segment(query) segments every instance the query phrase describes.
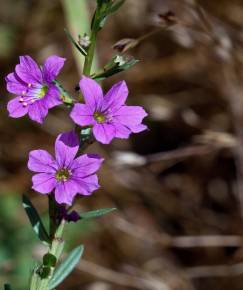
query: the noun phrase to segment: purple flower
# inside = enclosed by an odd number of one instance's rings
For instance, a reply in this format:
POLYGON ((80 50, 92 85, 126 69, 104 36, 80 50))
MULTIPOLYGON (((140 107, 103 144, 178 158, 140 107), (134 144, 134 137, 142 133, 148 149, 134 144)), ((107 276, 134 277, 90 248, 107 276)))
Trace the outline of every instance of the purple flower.
POLYGON ((32 171, 39 173, 34 175, 32 179, 33 184, 32 188, 38 192, 45 194, 51 193, 55 189, 55 198, 58 204, 66 204, 71 205, 72 201, 76 194, 89 195, 95 190, 99 188, 98 179, 95 173, 100 167, 103 159, 96 155, 86 154, 80 156, 75 159, 79 146, 79 141, 75 131, 61 134, 57 137, 55 144, 55 159, 45 150, 32 150, 29 155, 28 168, 32 171))
POLYGON ((75 105, 70 115, 75 123, 81 126, 93 126, 93 134, 98 141, 104 144, 110 143, 113 138, 128 138, 131 133, 137 133, 145 130, 147 127, 141 123, 143 119, 147 114, 141 106, 126 106, 125 102, 128 95, 128 89, 125 81, 118 82, 109 90, 105 96, 104 96, 101 88, 98 83, 91 79, 83 76, 79 83, 81 91, 85 100, 85 104, 75 104, 75 105))
POLYGON ((42 68, 40 68, 34 60, 29 56, 20 56, 20 63, 16 65, 15 71, 7 75, 6 79, 7 85, 7 89, 9 92, 17 95, 18 96, 9 102, 7 108, 10 116, 14 118, 18 118, 28 114, 31 119, 39 123, 43 123, 49 109, 62 103, 59 91, 52 82, 56 78, 64 64, 65 59, 57 56, 51 56, 47 58, 42 68))

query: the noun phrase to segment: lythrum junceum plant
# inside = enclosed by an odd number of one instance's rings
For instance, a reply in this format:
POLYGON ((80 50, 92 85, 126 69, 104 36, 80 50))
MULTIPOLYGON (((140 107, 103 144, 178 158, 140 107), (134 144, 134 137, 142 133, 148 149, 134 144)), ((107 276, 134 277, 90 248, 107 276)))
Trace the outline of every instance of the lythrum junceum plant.
MULTIPOLYGON (((31 120, 43 124, 49 110, 58 105, 66 105, 70 111, 70 116, 74 123, 73 131, 67 132, 61 132, 56 138, 53 154, 41 149, 32 150, 29 154, 27 168, 33 172, 32 183, 32 189, 36 192, 42 194, 44 198, 48 198, 49 203, 49 229, 46 229, 37 211, 27 196, 23 196, 23 205, 32 226, 40 241, 46 245, 46 252, 40 261, 37 261, 30 278, 28 289, 33 290, 50 290, 56 288, 70 273, 79 261, 83 252, 83 246, 79 245, 71 251, 61 263, 60 259, 63 251, 65 238, 64 231, 69 222, 77 222, 86 218, 94 218, 110 212, 115 208, 106 208, 84 213, 80 213, 72 209, 76 195, 89 196, 100 187, 98 179, 98 172, 104 161, 102 157, 95 153, 89 154, 82 153, 89 144, 96 141, 107 145, 115 138, 128 138, 133 133, 143 132, 147 127, 142 122, 147 115, 143 108, 139 106, 126 106, 126 100, 129 92, 126 82, 122 80, 112 86, 108 92, 104 93, 98 82, 119 72, 127 69, 136 63, 136 60, 122 55, 114 55, 101 72, 91 72, 98 33, 104 26, 108 16, 117 11, 125 1, 97 0, 95 13, 92 19, 89 33, 79 37, 77 41, 70 33, 66 31, 68 38, 78 51, 85 59, 82 76, 80 76, 79 88, 82 95, 79 101, 75 100, 63 87, 57 79, 65 62, 65 58, 54 55, 48 57, 40 67, 29 55, 20 56, 14 71, 6 76, 7 90, 16 96, 8 103, 7 107, 10 117, 19 118, 28 115, 31 120)), ((6 284, 5 289, 13 289, 11 285, 6 284)))

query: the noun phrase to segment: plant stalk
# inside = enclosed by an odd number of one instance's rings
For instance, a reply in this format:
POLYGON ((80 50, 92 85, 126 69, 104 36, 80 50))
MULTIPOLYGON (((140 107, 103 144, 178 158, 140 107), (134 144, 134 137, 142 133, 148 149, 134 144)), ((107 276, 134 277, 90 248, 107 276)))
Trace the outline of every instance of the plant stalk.
POLYGON ((92 65, 95 51, 96 43, 97 32, 93 30, 91 31, 90 44, 90 45, 87 51, 87 56, 85 58, 84 66, 83 70, 83 74, 87 76, 90 76, 91 72, 92 65))

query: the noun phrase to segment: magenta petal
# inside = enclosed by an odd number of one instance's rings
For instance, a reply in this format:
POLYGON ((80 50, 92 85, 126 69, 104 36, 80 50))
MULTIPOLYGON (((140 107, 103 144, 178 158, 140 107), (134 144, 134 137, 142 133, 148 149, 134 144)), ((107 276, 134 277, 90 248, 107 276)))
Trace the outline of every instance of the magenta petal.
POLYGON ((104 144, 109 144, 111 141, 115 136, 115 129, 114 125, 106 123, 102 124, 95 124, 93 128, 93 134, 97 141, 98 141, 104 144))
POLYGON ((85 102, 90 108, 93 111, 98 110, 101 106, 101 104, 103 100, 103 93, 101 88, 99 84, 95 81, 90 78, 83 76, 79 83, 81 92, 82 92, 85 102))
POLYGON ((21 95, 24 91, 26 91, 27 84, 25 83, 20 79, 18 77, 15 73, 11 73, 7 75, 5 79, 7 83, 7 89, 10 93, 17 94, 21 95))
POLYGON ((54 107, 63 103, 61 99, 59 90, 53 85, 50 85, 48 91, 43 99, 46 105, 49 109, 54 107))
POLYGON ((128 94, 128 88, 125 81, 121 81, 112 86, 112 87, 106 94, 104 97, 104 102, 102 106, 102 110, 107 110, 108 108, 114 111, 121 107, 125 102, 127 98, 128 94))
POLYGON ((127 139, 130 135, 133 132, 130 130, 131 129, 119 123, 114 123, 115 129, 116 129, 115 133, 115 137, 120 138, 122 138, 127 139))
POLYGON ((31 187, 38 192, 45 194, 49 193, 53 190, 56 185, 56 180, 53 174, 41 173, 37 174, 32 177, 33 186, 31 187))
POLYGON ((60 167, 68 167, 75 157, 78 151, 79 147, 79 140, 76 133, 74 131, 70 131, 72 132, 63 133, 58 136, 56 140, 55 147, 55 151, 56 159, 60 167))
POLYGON ((75 104, 70 114, 70 116, 75 123, 81 126, 94 125, 95 123, 95 121, 93 117, 93 112, 90 107, 84 104, 75 104))
POLYGON ((116 112, 114 116, 113 116, 115 120, 129 127, 130 126, 136 125, 141 123, 143 119, 143 118, 147 116, 147 114, 143 108, 139 106, 125 106, 125 105, 116 111, 116 112))
POLYGON ((28 108, 23 106, 23 104, 19 102, 20 97, 17 97, 12 100, 8 102, 7 109, 9 113, 9 116, 13 118, 18 118, 23 116, 27 114, 28 110, 28 108))
POLYGON ((27 83, 35 84, 36 83, 42 83, 43 81, 42 77, 42 73, 39 67, 35 61, 29 56, 20 56, 20 64, 16 66, 16 72, 19 77, 24 81, 27 83))
POLYGON ((82 195, 91 195, 93 191, 97 190, 100 186, 99 187, 98 179, 97 175, 90 175, 90 176, 83 178, 78 181, 76 179, 76 181, 78 185, 78 193, 82 195))
POLYGON ((56 163, 54 159, 47 151, 43 150, 34 150, 29 153, 28 167, 30 171, 39 172, 52 173, 54 174, 57 168, 56 163))
POLYGON ((55 200, 58 202, 56 203, 63 204, 72 205, 72 202, 74 197, 77 193, 78 192, 78 188, 76 182, 69 180, 70 181, 62 182, 58 182, 56 186, 55 193, 55 200))
POLYGON ((148 128, 147 126, 142 124, 138 124, 138 125, 129 126, 129 129, 134 133, 139 133, 143 131, 148 129, 148 128))
POLYGON ((54 55, 47 58, 43 66, 43 77, 46 82, 50 83, 56 78, 63 66, 66 59, 54 55))
POLYGON ((72 164, 71 169, 73 173, 72 176, 73 178, 80 177, 84 177, 95 173, 100 167, 104 159, 99 156, 100 155, 88 154, 84 154, 75 159, 72 164))
POLYGON ((37 122, 42 124, 43 123, 45 118, 48 113, 48 109, 45 104, 43 98, 42 100, 38 100, 36 101, 32 104, 28 106, 29 108, 28 112, 30 119, 37 122))

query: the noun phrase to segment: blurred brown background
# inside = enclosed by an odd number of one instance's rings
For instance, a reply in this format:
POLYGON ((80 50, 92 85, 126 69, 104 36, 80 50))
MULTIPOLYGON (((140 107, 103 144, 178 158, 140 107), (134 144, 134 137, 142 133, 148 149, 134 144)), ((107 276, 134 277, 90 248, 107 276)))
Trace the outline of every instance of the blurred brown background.
MULTIPOLYGON (((118 211, 95 221, 70 226, 67 236, 67 249, 84 242, 86 252, 79 266, 60 288, 67 290, 127 290, 133 289, 156 290, 243 290, 243 253, 242 249, 243 213, 243 164, 243 77, 242 73, 243 57, 243 1, 211 0, 128 0, 116 15, 111 16, 98 38, 97 62, 101 68, 115 53, 112 47, 119 39, 141 37, 152 31, 157 30, 127 53, 140 60, 135 67, 104 82, 104 90, 119 79, 125 79, 130 89, 129 104, 143 105, 150 115, 145 119, 150 130, 133 136, 128 140, 114 140, 110 146, 93 145, 87 150, 105 155, 106 161, 100 173, 101 189, 88 198, 79 198, 75 207, 81 211, 113 206, 117 207, 118 211)), ((45 216, 47 205, 45 197, 31 191, 31 174, 26 167, 28 152, 33 149, 42 148, 53 152, 53 143, 57 134, 73 127, 66 108, 52 109, 42 127, 26 118, 12 119, 7 117, 6 104, 11 97, 6 91, 4 77, 13 70, 19 55, 29 54, 41 64, 48 55, 55 54, 65 57, 67 61, 59 79, 74 96, 75 88, 80 78, 80 63, 77 55, 73 55, 71 47, 63 31, 64 26, 68 28, 77 40, 79 30, 87 27, 87 17, 94 9, 95 1, 73 0, 66 1, 52 0, 0 0, 1 120, 0 125, 0 283, 11 281, 14 289, 25 289, 33 262, 31 257, 36 257, 43 250, 34 237, 21 206, 21 194, 27 193, 45 216), (70 5, 77 5, 75 17, 69 14, 70 5)))

